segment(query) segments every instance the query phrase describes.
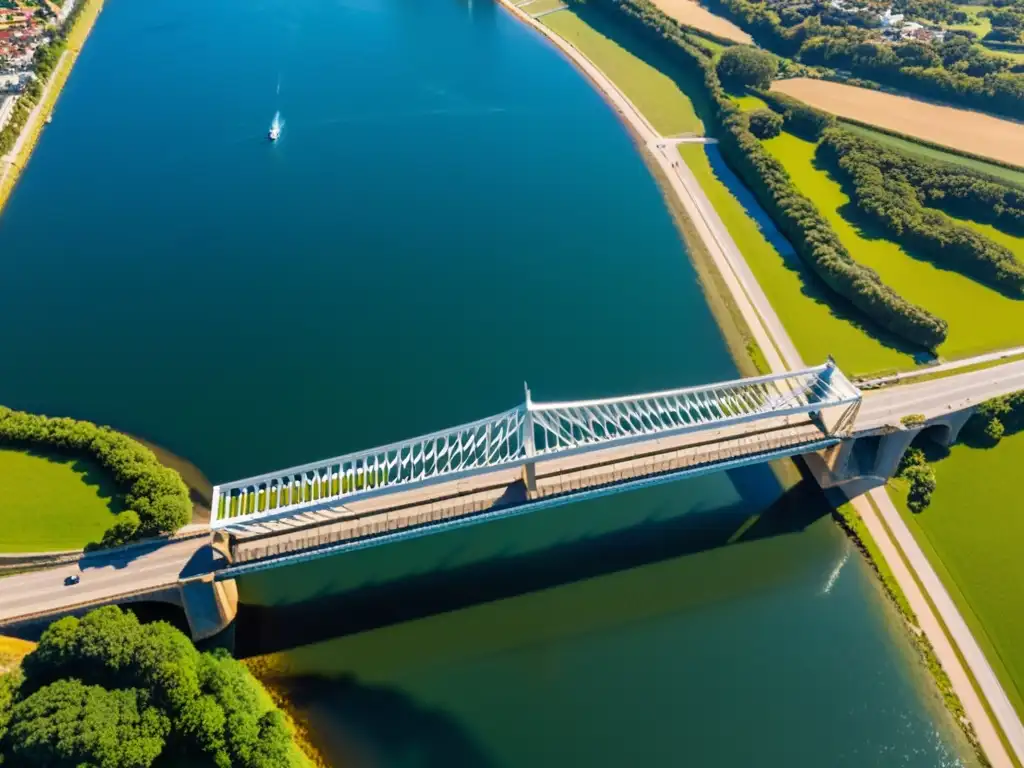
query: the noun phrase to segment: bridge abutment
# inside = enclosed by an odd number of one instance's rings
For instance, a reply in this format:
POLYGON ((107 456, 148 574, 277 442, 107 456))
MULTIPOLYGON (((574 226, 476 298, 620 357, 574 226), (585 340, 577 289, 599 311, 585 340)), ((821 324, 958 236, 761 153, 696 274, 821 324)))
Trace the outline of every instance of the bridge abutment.
POLYGON ((948 447, 956 442, 962 430, 974 412, 972 407, 926 420, 923 424, 911 426, 893 425, 875 433, 845 440, 840 444, 806 456, 806 463, 821 485, 826 488, 838 486, 858 479, 875 478, 883 482, 895 474, 905 453, 919 435, 925 435, 943 447, 948 447), (861 448, 868 440, 877 442, 873 452, 866 455, 861 448))
POLYGON ((229 626, 236 618, 238 607, 238 594, 236 582, 231 579, 221 581, 215 580, 213 574, 204 574, 203 576, 179 582, 180 599, 194 641, 207 639, 218 634, 229 626))

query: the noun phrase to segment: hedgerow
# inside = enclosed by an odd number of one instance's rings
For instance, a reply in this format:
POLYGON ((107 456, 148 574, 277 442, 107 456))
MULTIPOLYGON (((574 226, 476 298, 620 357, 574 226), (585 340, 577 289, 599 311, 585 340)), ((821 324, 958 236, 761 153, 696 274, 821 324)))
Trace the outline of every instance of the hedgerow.
POLYGON ((187 487, 177 472, 161 464, 152 451, 125 434, 85 421, 27 413, 0 406, 0 445, 22 448, 44 448, 71 455, 87 456, 94 459, 110 473, 123 490, 126 510, 120 513, 112 527, 105 533, 100 546, 113 546, 137 539, 175 531, 190 521, 192 506, 187 487))

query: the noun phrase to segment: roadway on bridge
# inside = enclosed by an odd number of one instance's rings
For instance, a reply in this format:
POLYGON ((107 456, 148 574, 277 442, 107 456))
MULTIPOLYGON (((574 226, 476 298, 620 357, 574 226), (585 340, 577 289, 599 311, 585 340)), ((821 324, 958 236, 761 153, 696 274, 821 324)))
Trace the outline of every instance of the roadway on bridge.
POLYGON ((900 385, 881 390, 875 390, 864 393, 861 409, 855 423, 854 432, 862 432, 889 424, 899 424, 902 417, 912 414, 921 414, 928 418, 965 409, 988 399, 1024 389, 1024 360, 993 367, 913 384, 900 385))
POLYGON ((27 615, 45 614, 51 611, 66 611, 77 605, 111 602, 124 595, 175 585, 180 577, 195 575, 212 570, 216 564, 208 535, 169 543, 157 543, 109 553, 92 554, 75 563, 46 570, 7 577, 0 581, 0 625, 27 615), (64 579, 73 575, 81 576, 79 584, 65 586, 64 579))

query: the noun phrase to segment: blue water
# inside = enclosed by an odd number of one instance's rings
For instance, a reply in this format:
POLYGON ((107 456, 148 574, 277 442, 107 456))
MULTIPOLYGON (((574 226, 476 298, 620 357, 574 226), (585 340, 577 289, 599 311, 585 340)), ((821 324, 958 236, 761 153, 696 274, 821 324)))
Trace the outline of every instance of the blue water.
MULTIPOLYGON (((14 407, 89 418, 150 439, 191 460, 216 481, 395 440, 505 409, 521 401, 525 379, 538 399, 580 398, 713 381, 736 373, 658 188, 614 113, 557 51, 488 0, 229 0, 187 8, 167 0, 108 0, 25 174, 0 218, 0 402, 14 407), (285 124, 278 143, 265 133, 278 110, 285 124)), ((248 633, 239 643, 282 651, 297 673, 295 699, 316 725, 314 735, 338 765, 647 765, 952 766, 963 745, 869 573, 810 493, 800 493, 753 521, 781 494, 777 480, 765 469, 713 476, 287 572, 242 584, 248 633), (310 642, 293 648, 271 619, 293 606, 292 627, 310 642)))

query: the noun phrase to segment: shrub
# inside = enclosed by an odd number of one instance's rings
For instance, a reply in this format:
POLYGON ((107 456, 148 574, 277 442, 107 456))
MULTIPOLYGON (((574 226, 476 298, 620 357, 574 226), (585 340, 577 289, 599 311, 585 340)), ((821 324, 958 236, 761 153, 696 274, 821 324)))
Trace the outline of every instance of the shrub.
POLYGON ((621 13, 634 30, 644 36, 670 58, 698 76, 713 107, 712 114, 719 132, 719 147, 727 163, 748 186, 802 258, 825 285, 881 327, 913 344, 932 349, 943 341, 947 333, 946 322, 899 296, 872 270, 855 261, 813 202, 800 193, 780 163, 766 151, 749 129, 749 120, 725 93, 714 67, 678 26, 647 0, 590 0, 590 5, 606 12, 621 13))
POLYGON ((1002 422, 997 417, 992 417, 985 426, 984 432, 985 438, 994 444, 999 442, 1005 433, 1005 428, 1002 422))
POLYGON ((920 448, 910 446, 901 458, 896 474, 897 477, 903 477, 909 468, 915 466, 924 466, 927 462, 925 454, 920 448))
POLYGON ((770 110, 762 109, 751 112, 748 116, 750 132, 760 139, 765 139, 772 138, 779 135, 782 130, 784 120, 782 116, 770 110))
POLYGON ((922 425, 925 421, 925 418, 923 414, 910 414, 901 418, 901 424, 907 427, 913 427, 922 425))
POLYGON ((936 481, 933 469, 926 464, 915 464, 906 469, 903 476, 910 482, 910 488, 908 492, 908 506, 913 512, 918 513, 924 510, 930 503, 932 494, 936 487, 936 481))
POLYGON ((1012 219, 1024 213, 1024 191, 1000 185, 976 174, 952 170, 899 153, 837 127, 824 132, 818 152, 821 157, 833 165, 850 188, 856 205, 887 232, 893 240, 928 257, 941 264, 999 289, 1015 298, 1024 298, 1024 266, 1006 247, 991 240, 972 229, 958 224, 942 213, 925 207, 926 201, 955 209, 979 219, 991 219, 994 215, 1012 219), (975 200, 970 206, 966 202, 968 196, 975 200))
POLYGON ((142 768, 153 765, 183 765, 224 768, 287 768, 298 765, 298 754, 281 712, 264 706, 259 686, 243 665, 223 652, 200 653, 182 633, 165 623, 140 625, 135 616, 112 606, 93 611, 80 620, 69 616, 45 630, 35 651, 23 659, 24 681, 19 688, 4 688, 4 678, 0 678, 0 764, 16 766, 98 766, 114 768, 142 768))
POLYGON ((752 87, 757 88, 767 88, 776 75, 778 70, 776 58, 768 52, 744 45, 728 47, 722 52, 716 67, 719 78, 727 87, 738 88, 752 87))
POLYGON ((825 130, 837 124, 834 116, 828 113, 817 109, 795 98, 783 93, 765 90, 757 92, 759 96, 768 104, 770 108, 783 116, 784 120, 784 126, 787 131, 807 140, 817 142, 825 130))
POLYGON ((16 411, 0 406, 0 445, 19 447, 41 447, 76 455, 89 455, 112 474, 125 491, 125 502, 129 509, 122 512, 111 528, 104 535, 99 546, 109 546, 140 538, 174 531, 190 521, 192 508, 188 489, 178 473, 160 464, 153 452, 128 436, 88 422, 65 418, 56 418, 16 411))

